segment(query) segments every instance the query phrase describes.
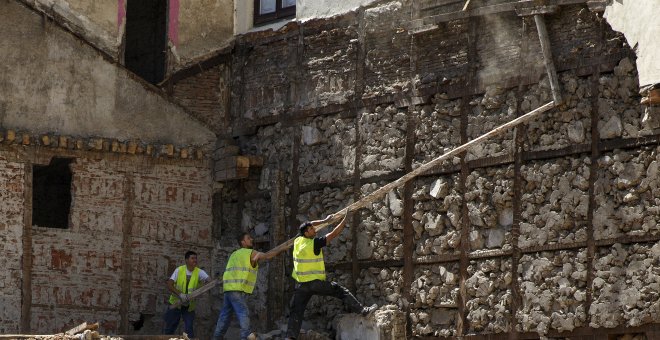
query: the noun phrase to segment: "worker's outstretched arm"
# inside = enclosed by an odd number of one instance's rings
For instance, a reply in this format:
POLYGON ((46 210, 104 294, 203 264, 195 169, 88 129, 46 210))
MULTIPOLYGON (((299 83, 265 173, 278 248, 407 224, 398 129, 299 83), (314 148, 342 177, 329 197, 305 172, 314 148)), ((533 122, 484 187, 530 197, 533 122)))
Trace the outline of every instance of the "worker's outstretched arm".
MULTIPOLYGON (((326 235, 326 243, 330 243, 333 239, 340 235, 344 228, 348 214, 346 214, 341 221, 331 232, 326 235)), ((333 215, 329 215, 325 220, 330 220, 334 217, 333 215)))
POLYGON ((253 251, 251 255, 251 263, 254 267, 259 262, 273 258, 286 249, 283 249, 279 250, 275 248, 265 253, 257 251, 253 251))

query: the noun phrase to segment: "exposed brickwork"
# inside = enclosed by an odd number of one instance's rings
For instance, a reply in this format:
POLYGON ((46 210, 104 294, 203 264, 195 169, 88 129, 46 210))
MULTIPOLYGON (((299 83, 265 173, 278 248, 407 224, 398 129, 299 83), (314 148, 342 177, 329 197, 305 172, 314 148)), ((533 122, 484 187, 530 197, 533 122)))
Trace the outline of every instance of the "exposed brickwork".
POLYGON ((394 1, 382 7, 366 10, 364 15, 365 19, 364 23, 365 35, 364 42, 366 51, 365 70, 365 96, 399 92, 410 89, 410 64, 411 52, 410 43, 411 37, 405 28, 407 20, 410 16, 410 6, 394 1))
POLYGON ((440 25, 438 29, 433 30, 417 35, 414 39, 416 53, 416 68, 422 72, 417 87, 433 86, 437 83, 444 84, 461 85, 465 80, 461 76, 465 71, 465 67, 467 64, 467 44, 465 43, 468 32, 468 26, 466 20, 458 20, 440 25))
POLYGON ((182 80, 173 86, 173 97, 192 112, 196 118, 204 123, 213 131, 217 133, 222 132, 225 126, 226 116, 228 113, 228 106, 229 94, 227 90, 227 85, 229 73, 227 66, 221 64, 196 75, 182 80))
POLYGON ((350 25, 337 27, 336 25, 325 22, 307 25, 304 29, 303 78, 303 85, 299 90, 296 102, 301 106, 315 106, 342 103, 353 98, 354 94, 351 90, 355 85, 357 54, 357 45, 358 31, 354 20, 350 25))
MULTIPOLYGON (((144 332, 159 333, 162 326, 160 317, 165 308, 167 293, 164 283, 176 266, 182 265, 184 252, 191 249, 200 253, 200 265, 211 274, 211 181, 209 168, 158 164, 148 167, 132 167, 129 161, 117 162, 79 158, 72 165, 72 204, 69 229, 32 228, 32 293, 30 326, 32 332, 41 334, 62 331, 85 321, 98 321, 104 333, 120 333, 121 292, 130 291, 128 322, 137 321, 143 313, 145 317, 144 332), (128 203, 132 204, 131 229, 131 259, 122 258, 124 225, 128 203), (131 263, 131 285, 122 285, 122 267, 131 263), (133 172, 134 194, 127 198, 127 172, 133 172)), ((15 333, 19 331, 21 295, 14 287, 20 287, 24 192, 23 171, 24 163, 15 163, 0 159, 0 185, 2 198, 0 232, 3 249, 2 267, 10 271, 0 286, 0 298, 5 306, 17 306, 3 309, 0 319, 0 333, 15 333)), ((198 312, 200 334, 204 337, 216 317, 210 313, 210 300, 203 299, 198 312)))
POLYGON ((265 116, 283 114, 289 102, 293 69, 290 68, 296 63, 296 56, 295 52, 296 40, 288 39, 275 41, 268 45, 256 46, 245 62, 243 80, 243 95, 241 99, 246 110, 237 114, 241 115, 235 118, 258 119, 265 116))
POLYGON ((5 272, 0 281, 0 303, 3 307, 0 311, 0 334, 14 333, 19 330, 21 319, 21 286, 22 272, 21 261, 23 250, 22 244, 24 203, 24 164, 8 161, 0 154, 0 248, 2 255, 0 259, 0 266, 5 272))

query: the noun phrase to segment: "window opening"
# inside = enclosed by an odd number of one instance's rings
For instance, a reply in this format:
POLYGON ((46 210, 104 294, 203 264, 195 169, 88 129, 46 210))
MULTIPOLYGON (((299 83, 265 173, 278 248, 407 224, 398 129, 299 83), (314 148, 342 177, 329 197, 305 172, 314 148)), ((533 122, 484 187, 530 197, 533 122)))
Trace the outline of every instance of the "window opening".
POLYGON ((72 159, 58 158, 53 158, 48 166, 37 165, 33 165, 32 202, 32 224, 40 227, 59 228, 64 229, 69 227, 69 217, 71 202, 71 191, 72 173, 70 169, 70 165, 73 161, 72 159))
POLYGON ((125 34, 126 34, 124 59, 125 67, 152 84, 157 84, 164 79, 166 67, 167 49, 167 0, 139 0, 139 1, 127 1, 125 34))
POLYGON ((284 18, 295 17, 296 5, 296 0, 254 0, 254 6, 255 10, 254 15, 254 24, 260 24, 278 20, 284 18))

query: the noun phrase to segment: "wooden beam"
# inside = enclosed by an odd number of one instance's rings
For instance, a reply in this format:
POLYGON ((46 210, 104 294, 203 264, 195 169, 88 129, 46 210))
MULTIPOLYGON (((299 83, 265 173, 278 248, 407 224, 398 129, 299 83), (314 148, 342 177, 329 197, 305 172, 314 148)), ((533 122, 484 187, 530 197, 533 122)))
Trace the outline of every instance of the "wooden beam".
MULTIPOLYGON (((506 3, 479 7, 471 9, 467 11, 458 11, 446 13, 442 13, 435 15, 417 19, 412 21, 408 28, 411 31, 428 25, 432 25, 470 17, 474 17, 501 13, 510 12, 526 8, 527 7, 538 7, 538 0, 523 0, 521 1, 513 1, 506 3)), ((582 4, 587 2, 587 0, 554 0, 553 4, 558 6, 565 5, 582 4)))
POLYGON ((32 237, 33 179, 33 170, 31 161, 24 163, 24 177, 23 228, 22 245, 23 249, 22 260, 21 306, 21 323, 20 330, 24 333, 29 333, 31 329, 32 290, 32 260, 33 252, 32 237))
POLYGON ((534 18, 539 36, 542 52, 544 57, 544 61, 548 76, 553 98, 555 105, 560 105, 562 102, 561 93, 558 80, 557 73, 552 56, 551 45, 545 22, 544 17, 537 13, 534 18))

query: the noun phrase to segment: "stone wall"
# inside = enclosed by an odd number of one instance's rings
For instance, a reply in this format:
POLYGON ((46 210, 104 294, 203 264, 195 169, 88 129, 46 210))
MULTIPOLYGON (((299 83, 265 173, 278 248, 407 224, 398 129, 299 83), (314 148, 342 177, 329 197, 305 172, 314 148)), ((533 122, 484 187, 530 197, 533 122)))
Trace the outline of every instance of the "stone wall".
MULTIPOLYGON (((643 106, 639 105, 634 53, 600 16, 585 4, 574 4, 545 16, 564 102, 534 120, 447 161, 349 217, 348 228, 325 250, 331 278, 353 289, 364 304, 392 305, 409 314, 409 335, 421 337, 527 332, 550 336, 599 328, 635 327, 659 322, 653 289, 640 288, 656 284, 657 265, 652 256, 660 239, 655 230, 655 177, 658 135, 653 126, 646 125, 643 106), (614 298, 623 293, 625 301, 614 298)), ((238 202, 226 211, 233 216, 243 216, 242 230, 285 229, 291 237, 301 221, 324 217, 440 155, 552 100, 534 20, 511 11, 486 16, 444 13, 441 5, 412 6, 411 1, 391 1, 370 5, 341 17, 291 24, 279 32, 247 34, 239 39, 232 60, 230 133, 236 138, 241 154, 263 156, 263 170, 235 188, 238 202), (285 226, 278 225, 262 200, 274 197, 270 174, 282 171, 285 198, 271 203, 284 209, 285 226), (411 15, 437 13, 435 26, 407 31, 411 15)), ((343 310, 340 301, 315 297, 308 306, 305 327, 332 334, 343 310)), ((286 301, 291 291, 267 291, 286 301)), ((289 265, 279 277, 286 279, 291 271, 289 265)), ((278 243, 265 237, 264 248, 278 243)), ((275 326, 259 324, 260 330, 275 326)))

